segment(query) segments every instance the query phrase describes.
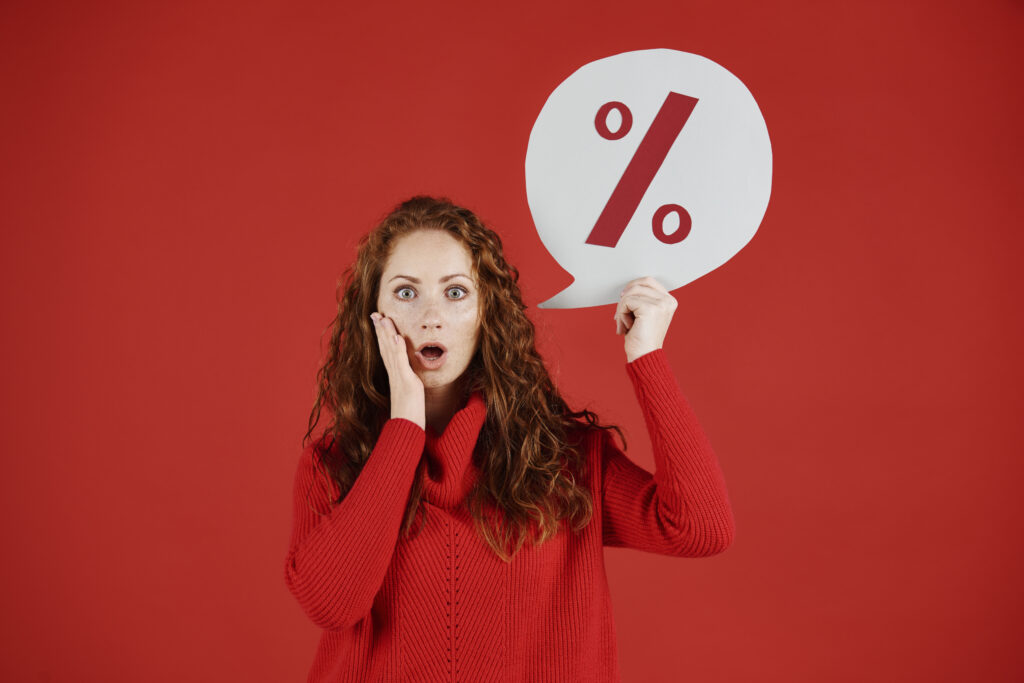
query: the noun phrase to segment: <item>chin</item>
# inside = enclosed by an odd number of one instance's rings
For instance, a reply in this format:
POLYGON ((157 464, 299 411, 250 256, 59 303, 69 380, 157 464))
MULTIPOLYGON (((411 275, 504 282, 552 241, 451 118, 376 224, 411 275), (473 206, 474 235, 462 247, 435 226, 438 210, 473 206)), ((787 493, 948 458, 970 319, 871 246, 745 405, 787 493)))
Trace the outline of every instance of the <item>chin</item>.
POLYGON ((446 372, 427 372, 419 375, 424 387, 428 389, 444 387, 449 385, 458 380, 464 374, 465 368, 459 373, 446 372))
POLYGON ((420 376, 421 380, 425 388, 436 388, 443 387, 452 383, 454 379, 448 376, 428 375, 426 376, 420 376))

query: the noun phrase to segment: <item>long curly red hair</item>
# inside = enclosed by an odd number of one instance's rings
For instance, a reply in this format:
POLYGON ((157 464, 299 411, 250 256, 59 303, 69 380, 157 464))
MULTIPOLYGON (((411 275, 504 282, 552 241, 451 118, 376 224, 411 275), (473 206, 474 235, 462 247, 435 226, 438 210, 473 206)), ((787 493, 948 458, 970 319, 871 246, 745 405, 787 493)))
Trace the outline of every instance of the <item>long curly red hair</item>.
MULTIPOLYGON (((473 455, 481 474, 467 501, 476 529, 499 557, 510 562, 531 533, 537 546, 556 535, 564 518, 575 533, 585 528, 594 513, 590 491, 578 482, 585 481, 586 466, 579 448, 586 430, 616 430, 625 448, 624 436, 618 426, 601 424, 593 411, 571 411, 554 385, 535 346, 535 332, 521 298, 518 270, 504 259, 501 239, 471 211, 443 198, 416 196, 397 205, 377 226, 360 240, 357 257, 339 282, 340 297, 337 314, 328 329, 332 330, 329 349, 317 376, 317 395, 302 444, 307 445, 324 409, 333 417, 314 445, 314 461, 322 475, 332 480, 338 491, 335 503, 342 501, 369 457, 389 413, 389 383, 369 314, 376 310, 380 278, 394 241, 402 236, 420 229, 444 229, 464 244, 471 254, 480 295, 481 317, 478 347, 463 377, 466 394, 481 390, 488 410, 473 455)), ((419 510, 426 458, 417 469, 402 530, 408 535, 419 510)))

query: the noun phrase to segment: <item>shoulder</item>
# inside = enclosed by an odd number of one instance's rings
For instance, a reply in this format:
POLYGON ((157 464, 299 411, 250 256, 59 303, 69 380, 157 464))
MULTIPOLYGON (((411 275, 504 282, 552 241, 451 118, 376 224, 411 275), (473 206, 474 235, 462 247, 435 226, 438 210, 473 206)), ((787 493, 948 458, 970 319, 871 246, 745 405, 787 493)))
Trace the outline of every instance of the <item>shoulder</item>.
POLYGON ((600 460, 601 456, 612 437, 610 430, 592 425, 581 419, 574 419, 566 431, 567 446, 576 452, 578 460, 589 463, 593 463, 600 460))
POLYGON ((323 467, 323 457, 332 450, 333 440, 327 434, 323 434, 311 440, 303 446, 298 459, 298 466, 300 471, 311 471, 323 467))
POLYGON ((587 440, 602 431, 598 428, 590 424, 583 418, 572 418, 568 423, 566 430, 567 439, 575 441, 587 440))
MULTIPOLYGON (((595 447, 603 445, 607 440, 612 438, 611 434, 615 430, 615 426, 600 422, 592 424, 582 417, 573 417, 566 430, 567 441, 573 444, 595 447)), ((593 418, 597 421, 596 414, 593 418)))

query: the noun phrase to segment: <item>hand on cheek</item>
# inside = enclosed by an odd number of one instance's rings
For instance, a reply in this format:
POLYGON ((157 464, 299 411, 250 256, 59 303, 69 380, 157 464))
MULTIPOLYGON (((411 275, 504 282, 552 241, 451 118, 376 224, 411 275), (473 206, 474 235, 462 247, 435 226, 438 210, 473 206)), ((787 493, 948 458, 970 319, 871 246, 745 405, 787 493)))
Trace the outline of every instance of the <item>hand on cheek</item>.
POLYGON ((425 404, 423 383, 413 370, 409 361, 406 340, 391 318, 376 312, 371 315, 377 335, 378 345, 389 379, 391 407, 391 418, 402 417, 424 427, 425 423, 425 404))

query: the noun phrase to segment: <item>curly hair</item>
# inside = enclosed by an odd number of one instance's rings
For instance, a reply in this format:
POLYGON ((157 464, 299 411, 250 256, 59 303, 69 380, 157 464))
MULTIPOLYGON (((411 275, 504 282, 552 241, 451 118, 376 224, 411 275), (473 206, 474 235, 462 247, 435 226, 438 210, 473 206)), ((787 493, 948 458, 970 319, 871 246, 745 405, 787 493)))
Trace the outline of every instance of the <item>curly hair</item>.
MULTIPOLYGON (((625 439, 619 426, 601 424, 593 411, 571 411, 554 385, 535 346, 535 332, 521 298, 518 270, 504 259, 501 237, 485 226, 474 213, 443 198, 416 196, 398 204, 373 230, 361 238, 355 262, 345 272, 337 287, 345 289, 332 324, 329 351, 317 374, 317 395, 302 444, 307 444, 324 408, 334 418, 314 444, 314 462, 327 483, 336 484, 338 504, 350 489, 370 455, 389 414, 389 382, 369 315, 375 310, 382 271, 396 239, 421 229, 446 230, 470 251, 481 299, 480 341, 464 374, 466 392, 481 391, 486 402, 486 415, 473 456, 482 473, 466 501, 479 534, 502 560, 510 562, 531 533, 537 546, 559 533, 560 520, 568 519, 575 534, 587 526, 593 514, 593 500, 585 486, 586 466, 582 453, 583 436, 591 430, 616 430, 625 449, 625 439)), ((420 507, 426 459, 420 459, 402 528, 408 537, 420 507)))

